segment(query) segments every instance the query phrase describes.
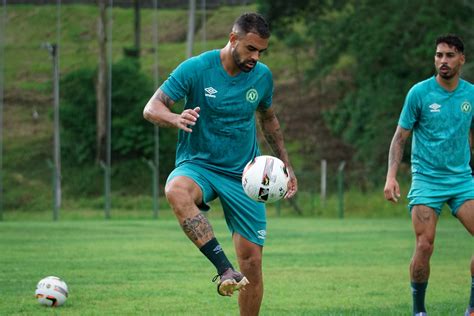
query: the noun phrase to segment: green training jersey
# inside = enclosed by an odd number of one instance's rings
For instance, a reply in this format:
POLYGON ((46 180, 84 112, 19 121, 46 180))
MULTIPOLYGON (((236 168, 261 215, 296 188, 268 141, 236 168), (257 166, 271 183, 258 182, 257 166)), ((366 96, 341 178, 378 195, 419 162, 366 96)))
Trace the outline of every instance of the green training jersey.
POLYGON ((404 129, 413 130, 412 149, 412 158, 411 156, 413 185, 418 185, 428 188, 445 188, 467 182, 471 179, 469 132, 473 124, 474 86, 461 78, 455 91, 450 92, 441 87, 434 76, 413 86, 407 95, 398 124, 404 129))
POLYGON ((214 170, 233 175, 241 176, 243 170, 246 164, 260 153, 257 140, 255 113, 258 107, 268 108, 272 105, 273 83, 272 74, 266 65, 258 62, 250 72, 241 72, 235 76, 230 76, 223 68, 220 57, 220 50, 213 50, 191 58, 181 63, 161 86, 161 90, 174 101, 185 99, 184 109, 200 108, 199 117, 195 125, 191 127, 193 131, 190 133, 179 130, 176 158, 176 167, 185 162, 192 162, 214 170))

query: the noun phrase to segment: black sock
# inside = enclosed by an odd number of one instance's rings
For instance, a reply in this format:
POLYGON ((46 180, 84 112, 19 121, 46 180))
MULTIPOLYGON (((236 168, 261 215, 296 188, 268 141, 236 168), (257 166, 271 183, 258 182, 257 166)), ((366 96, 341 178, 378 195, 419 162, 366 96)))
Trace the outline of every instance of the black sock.
POLYGON ((220 245, 215 238, 213 238, 203 246, 199 249, 213 264, 216 268, 219 275, 220 275, 228 269, 233 267, 227 258, 223 250, 220 245))
POLYGON ((471 309, 474 309, 474 276, 472 276, 471 287, 471 293, 470 297, 469 306, 471 309))
POLYGON ((420 283, 411 282, 411 286, 413 301, 413 310, 414 314, 422 312, 426 312, 425 306, 424 304, 426 288, 427 288, 427 283, 428 282, 420 283))

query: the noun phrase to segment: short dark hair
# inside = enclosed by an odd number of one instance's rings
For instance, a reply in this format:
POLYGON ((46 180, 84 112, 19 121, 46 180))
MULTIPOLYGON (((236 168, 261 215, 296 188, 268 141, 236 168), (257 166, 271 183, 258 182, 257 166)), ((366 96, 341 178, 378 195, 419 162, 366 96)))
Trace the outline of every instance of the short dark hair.
POLYGON ((233 32, 240 34, 254 33, 265 39, 269 38, 271 34, 270 33, 269 25, 268 24, 263 16, 257 13, 243 13, 234 23, 233 28, 233 32))
POLYGON ((464 52, 464 45, 462 39, 458 36, 454 34, 447 34, 445 35, 439 36, 436 40, 436 48, 440 43, 444 43, 451 47, 455 47, 457 51, 463 54, 464 52))

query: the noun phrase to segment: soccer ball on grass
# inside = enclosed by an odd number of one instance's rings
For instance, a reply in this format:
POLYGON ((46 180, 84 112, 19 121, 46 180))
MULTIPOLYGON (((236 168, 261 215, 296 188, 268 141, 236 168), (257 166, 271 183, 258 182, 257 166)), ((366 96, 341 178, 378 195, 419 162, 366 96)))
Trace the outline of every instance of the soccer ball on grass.
POLYGON ((258 156, 248 163, 244 169, 242 177, 242 185, 245 192, 250 198, 256 201, 265 203, 278 201, 287 193, 289 177, 285 164, 279 159, 275 157, 266 155, 258 156))
POLYGON ((68 288, 66 283, 61 279, 57 277, 53 276, 49 276, 44 278, 39 281, 36 288, 35 295, 39 303, 43 305, 54 307, 60 306, 64 304, 68 296, 68 288))

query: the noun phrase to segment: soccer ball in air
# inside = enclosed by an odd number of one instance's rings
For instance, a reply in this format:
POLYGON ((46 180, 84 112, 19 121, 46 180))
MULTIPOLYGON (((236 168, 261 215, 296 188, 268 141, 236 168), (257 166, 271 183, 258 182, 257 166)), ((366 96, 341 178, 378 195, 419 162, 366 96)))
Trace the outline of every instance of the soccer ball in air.
POLYGON ((251 199, 260 202, 274 202, 282 198, 287 193, 289 177, 285 164, 281 160, 275 157, 266 155, 262 155, 255 158, 247 164, 243 172, 242 179, 242 185, 245 192, 251 199))
POLYGON ((55 307, 60 306, 64 304, 68 296, 68 288, 66 283, 61 279, 57 277, 53 276, 49 276, 44 278, 39 281, 36 288, 35 295, 39 303, 43 305, 55 307))

